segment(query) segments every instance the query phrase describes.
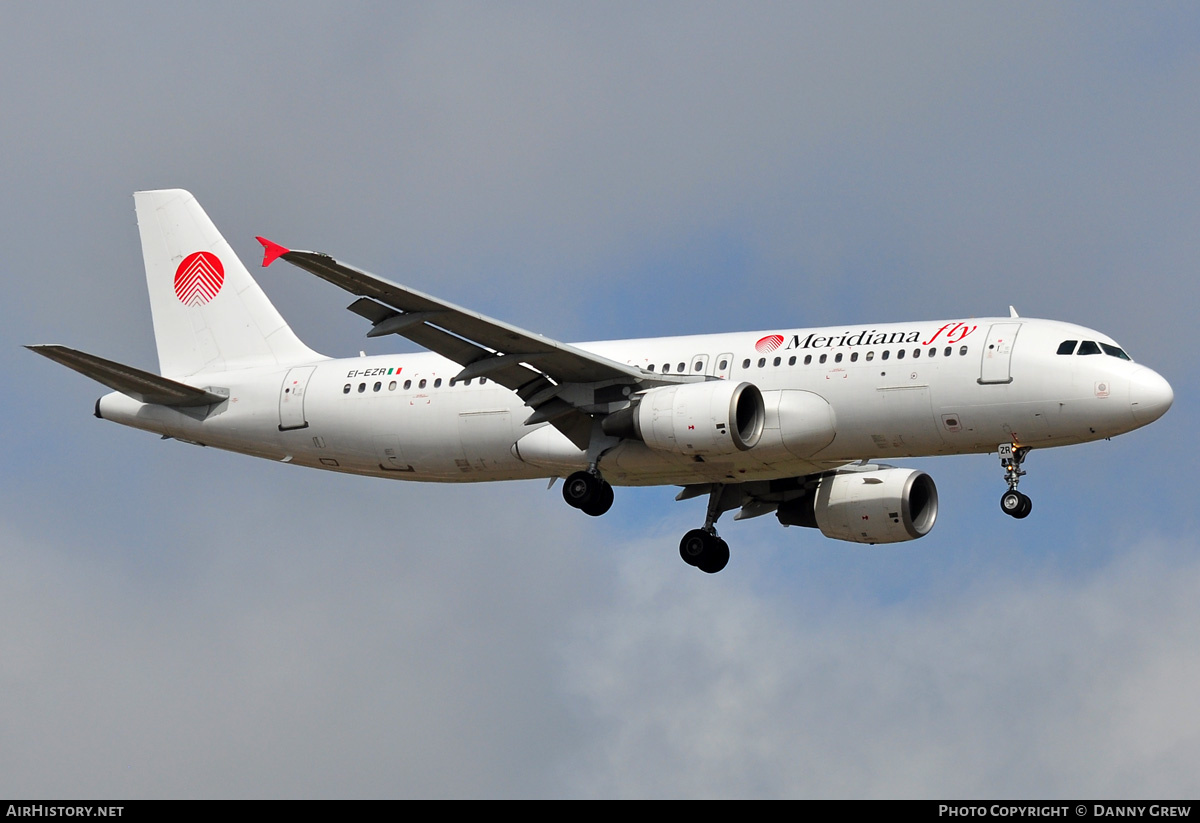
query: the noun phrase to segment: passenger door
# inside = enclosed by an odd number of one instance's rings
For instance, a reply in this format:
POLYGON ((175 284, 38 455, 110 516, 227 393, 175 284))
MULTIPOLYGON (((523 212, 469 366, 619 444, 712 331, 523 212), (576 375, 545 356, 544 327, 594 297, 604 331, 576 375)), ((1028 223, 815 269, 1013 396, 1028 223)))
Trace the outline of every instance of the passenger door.
POLYGON ((986 339, 982 355, 980 375, 978 382, 982 384, 1006 384, 1012 381, 1010 367, 1012 351, 1021 323, 994 323, 990 328, 986 339))

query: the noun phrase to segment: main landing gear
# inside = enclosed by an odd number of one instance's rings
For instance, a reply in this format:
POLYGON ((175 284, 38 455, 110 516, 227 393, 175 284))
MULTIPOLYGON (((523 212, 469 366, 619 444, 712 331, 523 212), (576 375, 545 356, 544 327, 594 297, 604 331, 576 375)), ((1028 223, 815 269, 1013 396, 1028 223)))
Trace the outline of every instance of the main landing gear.
MULTIPOLYGON (((680 556, 687 563, 711 575, 725 568, 730 558, 729 545, 718 536, 714 525, 721 512, 732 506, 725 498, 736 496, 725 494, 726 486, 716 484, 709 492, 710 498, 704 527, 687 531, 680 543, 680 556)), ((615 498, 611 485, 603 479, 598 470, 594 467, 588 470, 576 471, 567 477, 563 486, 563 497, 568 504, 591 516, 601 516, 610 509, 615 498)))
POLYGON ((605 514, 611 507, 614 501, 614 493, 611 485, 601 477, 597 470, 575 472, 566 478, 563 488, 563 497, 568 504, 591 516, 599 516, 605 514))
POLYGON ((725 568, 730 558, 729 545, 717 534, 715 523, 722 512, 737 505, 735 488, 716 483, 709 491, 709 499, 704 527, 687 531, 680 543, 680 556, 687 563, 698 568, 705 573, 714 574, 725 568), (726 493, 728 487, 730 494, 726 493))
POLYGON ((1000 507, 1003 512, 1017 519, 1022 519, 1028 516, 1032 508, 1031 498, 1017 490, 1019 478, 1027 473, 1020 469, 1031 447, 1018 445, 1014 443, 999 444, 998 450, 1001 463, 1005 471, 1005 479, 1010 489, 1001 496, 1000 507))
POLYGON ((711 574, 721 571, 728 563, 730 556, 728 544, 718 536, 714 527, 710 526, 705 528, 689 530, 680 542, 680 556, 687 563, 698 568, 702 571, 711 574))

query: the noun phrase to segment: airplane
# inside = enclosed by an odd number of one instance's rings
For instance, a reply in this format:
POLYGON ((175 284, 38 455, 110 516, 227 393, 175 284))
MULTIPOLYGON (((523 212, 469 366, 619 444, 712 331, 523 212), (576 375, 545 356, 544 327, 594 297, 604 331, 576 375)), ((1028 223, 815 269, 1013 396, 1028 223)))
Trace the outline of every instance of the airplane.
POLYGON ((933 527, 939 510, 936 484, 926 472, 875 462, 879 459, 996 452, 1005 475, 1001 511, 1017 519, 1029 516, 1033 502, 1017 488, 1030 450, 1105 439, 1152 423, 1170 409, 1174 393, 1165 378, 1131 359, 1108 335, 1071 323, 1021 317, 1010 307, 1010 316, 563 344, 360 270, 320 252, 292 250, 260 237, 266 267, 281 259, 357 296, 348 309, 371 323, 367 336, 401 335, 429 352, 330 359, 308 348, 291 330, 190 192, 163 189, 134 194, 160 368, 157 374, 56 344, 27 347, 114 390, 96 400, 94 416, 178 440, 312 468, 410 481, 473 482, 565 477, 562 492, 566 503, 592 517, 609 511, 616 486, 680 485, 676 500, 708 496, 704 524, 682 536, 680 558, 707 574, 721 571, 729 561, 729 546, 714 527, 721 514, 737 509, 736 520, 774 513, 781 524, 815 528, 829 538, 870 545, 923 538, 933 527))

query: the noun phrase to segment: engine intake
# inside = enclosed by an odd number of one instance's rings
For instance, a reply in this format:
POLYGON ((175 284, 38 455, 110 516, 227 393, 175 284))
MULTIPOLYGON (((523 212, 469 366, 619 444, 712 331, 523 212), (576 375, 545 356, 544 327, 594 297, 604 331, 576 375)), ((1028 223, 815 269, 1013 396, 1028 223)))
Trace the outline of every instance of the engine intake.
POLYGON ((932 529, 937 516, 938 500, 936 486, 932 478, 922 471, 881 466, 877 471, 842 471, 821 478, 817 487, 801 497, 780 505, 776 515, 782 524, 819 528, 825 536, 845 541, 871 544, 901 542, 922 537, 932 529))
POLYGON ((606 433, 643 441, 650 448, 686 455, 726 455, 755 448, 762 436, 765 420, 765 405, 760 390, 751 383, 717 380, 654 388, 636 397, 633 406, 609 416, 602 424, 606 433))

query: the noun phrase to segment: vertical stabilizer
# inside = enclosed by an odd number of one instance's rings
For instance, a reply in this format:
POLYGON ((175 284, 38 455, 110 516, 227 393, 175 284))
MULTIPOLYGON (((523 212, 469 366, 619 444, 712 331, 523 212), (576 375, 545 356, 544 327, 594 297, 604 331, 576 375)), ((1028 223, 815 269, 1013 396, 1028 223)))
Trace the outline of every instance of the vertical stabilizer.
POLYGON ((134 194, 161 372, 164 377, 181 378, 195 374, 269 365, 287 366, 324 359, 296 337, 192 195, 185 190, 140 191, 134 194))

